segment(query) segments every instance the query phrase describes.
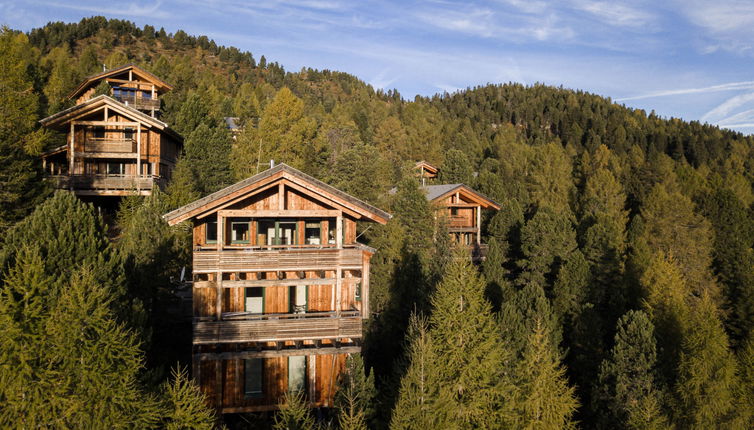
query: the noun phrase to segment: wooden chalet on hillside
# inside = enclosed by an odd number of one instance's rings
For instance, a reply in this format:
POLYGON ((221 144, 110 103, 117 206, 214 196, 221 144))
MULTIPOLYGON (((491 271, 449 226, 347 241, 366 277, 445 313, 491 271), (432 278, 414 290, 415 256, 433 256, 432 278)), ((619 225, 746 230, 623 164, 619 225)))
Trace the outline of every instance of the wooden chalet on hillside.
POLYGON ((281 164, 164 215, 170 226, 185 221, 193 222, 193 376, 215 407, 222 413, 233 413, 272 410, 278 407, 287 391, 301 391, 312 407, 332 407, 338 375, 342 372, 347 354, 360 352, 363 319, 369 316, 369 264, 375 250, 357 242, 356 221, 386 224, 389 214, 286 165, 281 164))
POLYGON ((500 210, 500 205, 494 201, 464 184, 447 184, 443 185, 431 185, 421 187, 429 201, 447 216, 449 233, 456 242, 472 248, 474 260, 478 261, 483 259, 486 254, 486 246, 481 241, 481 214, 483 209, 500 210))
POLYGON ((439 169, 435 166, 425 161, 419 161, 415 164, 414 169, 418 170, 418 176, 420 177, 422 186, 427 185, 427 182, 433 182, 438 176, 439 169))
POLYGON ((77 101, 74 106, 43 119, 39 122, 45 127, 66 133, 66 144, 46 152, 42 156, 44 170, 54 181, 56 187, 70 190, 81 196, 99 197, 132 195, 149 195, 155 187, 162 187, 169 179, 181 150, 183 138, 159 118, 159 96, 172 87, 150 74, 131 64, 87 78, 68 98, 77 101), (96 88, 103 80, 111 84, 110 95, 93 96, 96 88))

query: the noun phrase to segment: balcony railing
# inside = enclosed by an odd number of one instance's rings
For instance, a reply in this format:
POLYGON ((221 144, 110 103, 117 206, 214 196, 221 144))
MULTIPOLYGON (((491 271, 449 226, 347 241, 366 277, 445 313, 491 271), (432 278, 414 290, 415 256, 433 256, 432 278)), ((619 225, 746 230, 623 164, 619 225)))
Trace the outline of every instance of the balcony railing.
POLYGON ((340 249, 332 248, 313 249, 306 247, 298 247, 294 245, 281 249, 271 249, 226 247, 219 253, 216 248, 203 248, 196 250, 193 255, 193 267, 194 273, 213 273, 219 270, 225 272, 272 271, 331 270, 339 265, 343 268, 350 268, 361 269, 363 262, 363 250, 357 247, 352 247, 340 249))
POLYGON ((467 227, 474 227, 474 222, 466 217, 460 216, 450 216, 448 219, 448 226, 452 228, 456 228, 458 227, 462 228, 467 227))
POLYGON ((87 136, 84 143, 84 151, 88 153, 136 153, 136 143, 134 139, 130 138, 115 139, 111 138, 96 138, 87 136))
POLYGON ((161 105, 160 99, 156 98, 144 98, 136 97, 132 95, 120 95, 113 97, 117 100, 125 104, 136 109, 151 110, 159 110, 161 105))
POLYGON ((75 175, 71 176, 52 176, 51 179, 55 181, 56 188, 79 190, 151 190, 156 186, 160 185, 161 178, 154 176, 143 176, 139 177, 131 175, 75 175))
POLYGON ((194 323, 193 343, 198 344, 293 341, 333 339, 353 339, 362 337, 362 319, 358 311, 343 311, 339 316, 334 312, 324 312, 300 314, 272 314, 258 315, 238 313, 234 314, 224 314, 224 318, 233 318, 220 321, 201 321, 194 323))

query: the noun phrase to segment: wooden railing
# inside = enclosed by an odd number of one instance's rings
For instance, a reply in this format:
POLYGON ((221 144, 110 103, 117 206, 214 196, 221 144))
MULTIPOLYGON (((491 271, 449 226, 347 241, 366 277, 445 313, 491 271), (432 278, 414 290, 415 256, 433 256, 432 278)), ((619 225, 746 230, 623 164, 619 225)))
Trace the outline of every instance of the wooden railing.
POLYGON ((474 222, 466 217, 460 216, 450 216, 448 219, 448 225, 450 228, 459 227, 474 227, 474 222))
POLYGON ((128 139, 96 138, 87 136, 84 143, 84 151, 92 153, 126 153, 135 154, 136 150, 136 144, 134 139, 128 139))
POLYGON ((333 312, 310 313, 300 314, 270 314, 262 315, 240 314, 224 314, 224 318, 232 318, 220 321, 199 321, 194 323, 193 344, 235 343, 240 342, 265 342, 357 338, 362 338, 362 319, 358 311, 342 312, 339 317, 333 312))
POLYGON ((161 178, 153 176, 144 176, 140 177, 129 175, 75 175, 73 176, 54 176, 50 177, 56 182, 56 188, 79 190, 129 190, 133 189, 150 190, 159 184, 161 178))
POLYGON ((136 97, 132 95, 127 96, 123 95, 113 97, 117 100, 127 105, 136 109, 153 110, 160 110, 160 99, 156 98, 146 98, 136 97))
POLYGON ((284 249, 277 249, 271 250, 255 248, 225 249, 219 253, 216 249, 199 249, 194 251, 193 258, 193 273, 210 273, 218 271, 228 272, 271 271, 333 270, 338 264, 343 268, 361 269, 363 262, 363 250, 355 247, 342 249, 332 248, 313 249, 291 246, 284 249))

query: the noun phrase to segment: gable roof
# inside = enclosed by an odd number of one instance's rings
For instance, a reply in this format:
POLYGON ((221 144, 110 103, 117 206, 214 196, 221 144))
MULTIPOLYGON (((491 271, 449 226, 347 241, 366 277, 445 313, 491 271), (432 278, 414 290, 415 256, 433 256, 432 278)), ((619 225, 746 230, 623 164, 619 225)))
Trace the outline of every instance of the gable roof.
POLYGON ((163 217, 171 226, 203 214, 212 212, 221 205, 237 198, 243 198, 254 192, 258 188, 258 184, 266 179, 278 180, 286 179, 297 184, 318 195, 320 199, 327 200, 352 211, 361 216, 384 225, 393 216, 388 213, 335 188, 285 164, 280 164, 274 167, 239 182, 165 214, 163 217))
POLYGON ((131 63, 125 65, 89 76, 72 92, 68 95, 68 99, 73 99, 91 85, 96 82, 114 75, 122 73, 131 69, 133 73, 145 80, 153 84, 158 88, 166 90, 172 90, 173 87, 153 74, 131 63))
POLYGON ((414 168, 417 169, 422 169, 428 173, 436 175, 437 174, 439 169, 435 166, 431 164, 426 161, 423 160, 421 161, 416 162, 414 168))
POLYGON ((478 202, 483 208, 490 208, 498 210, 501 206, 496 202, 483 194, 476 191, 465 184, 461 183, 457 184, 429 185, 420 188, 425 191, 427 199, 430 201, 436 201, 447 197, 456 192, 463 194, 478 202))
POLYGON ((106 95, 101 95, 85 102, 56 113, 39 121, 45 127, 56 129, 61 131, 65 131, 64 125, 68 123, 76 118, 105 106, 127 117, 143 123, 165 132, 173 137, 180 142, 184 141, 182 137, 165 123, 114 99, 106 95))

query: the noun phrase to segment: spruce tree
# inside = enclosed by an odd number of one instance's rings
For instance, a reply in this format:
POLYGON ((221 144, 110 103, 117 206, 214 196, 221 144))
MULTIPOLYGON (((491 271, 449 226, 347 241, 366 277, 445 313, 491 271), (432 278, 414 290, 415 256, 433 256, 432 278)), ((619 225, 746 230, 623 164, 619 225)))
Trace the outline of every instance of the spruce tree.
POLYGON ((207 406, 205 396, 196 384, 189 376, 186 369, 180 366, 171 370, 171 381, 164 383, 161 390, 162 404, 160 427, 169 430, 179 430, 188 429, 197 430, 214 428, 215 416, 214 410, 207 406))
POLYGON ((439 181, 444 184, 452 184, 461 183, 470 185, 473 179, 473 168, 469 159, 464 152, 457 149, 449 149, 445 155, 445 160, 439 172, 439 181))
POLYGON ((288 392, 285 396, 283 404, 280 409, 275 415, 273 428, 276 430, 312 430, 316 428, 316 424, 312 415, 311 410, 304 397, 303 393, 299 392, 288 392))
POLYGON ((595 381, 593 401, 595 411, 599 412, 598 421, 600 428, 641 429, 659 429, 670 428, 662 409, 662 392, 658 389, 655 377, 655 370, 657 358, 653 326, 647 315, 641 311, 630 311, 619 319, 614 345, 609 355, 600 366, 598 379, 595 381))
POLYGON ((484 297, 485 283, 471 263, 464 249, 458 249, 453 260, 432 298, 432 312, 429 332, 435 356, 441 360, 438 370, 439 396, 448 407, 447 425, 451 427, 473 427, 490 428, 508 420, 509 416, 504 399, 510 396, 512 390, 511 381, 506 378, 503 365, 510 359, 510 351, 498 336, 498 325, 493 316, 490 303, 484 297))
POLYGON ((518 281, 520 285, 534 283, 544 287, 550 287, 558 271, 559 266, 564 262, 577 247, 576 236, 570 217, 564 213, 560 213, 548 207, 540 207, 532 217, 521 230, 521 250, 524 258, 519 260, 518 264, 522 271, 518 281))
POLYGON ((340 375, 337 388, 335 402, 338 413, 338 425, 341 430, 365 430, 373 414, 373 404, 375 395, 373 374, 367 375, 361 355, 353 354, 348 356, 344 372, 340 375))

